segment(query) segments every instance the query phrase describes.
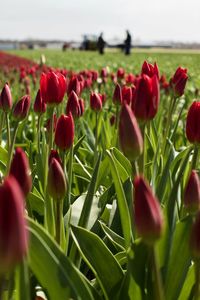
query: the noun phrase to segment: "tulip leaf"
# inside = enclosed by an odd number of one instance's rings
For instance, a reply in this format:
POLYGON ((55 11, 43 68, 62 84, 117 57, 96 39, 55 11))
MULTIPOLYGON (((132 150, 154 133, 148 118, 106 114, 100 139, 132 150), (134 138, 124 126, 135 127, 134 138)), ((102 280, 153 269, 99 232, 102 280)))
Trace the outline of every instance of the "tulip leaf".
POLYGON ((30 237, 29 256, 29 265, 32 271, 39 281, 42 286, 47 292, 51 300, 64 299, 68 299, 72 298, 85 300, 86 299, 94 300, 91 290, 83 276, 73 264, 63 253, 52 239, 45 231, 43 228, 32 220, 29 219, 28 226, 29 233, 30 237))
POLYGON ((124 239, 119 235, 113 231, 111 229, 101 222, 100 223, 100 224, 104 232, 108 238, 114 245, 115 246, 121 251, 125 249, 124 246, 124 239))
POLYGON ((73 238, 82 256, 86 262, 92 270, 99 282, 105 295, 106 299, 114 299, 115 293, 117 293, 119 287, 122 281, 124 276, 123 271, 120 266, 118 262, 110 251, 100 238, 100 237, 93 233, 85 229, 80 227, 76 227, 72 226, 72 232, 73 238))
POLYGON ((107 151, 107 152, 109 159, 111 172, 117 196, 119 212, 120 212, 121 226, 122 226, 123 234, 125 240, 125 244, 126 250, 130 245, 130 244, 132 237, 132 231, 131 222, 128 205, 127 202, 123 188, 115 161, 110 151, 107 151))
POLYGON ((189 239, 192 221, 188 216, 184 221, 177 223, 175 231, 173 237, 169 260, 167 270, 165 283, 166 299, 176 300, 179 296, 188 272, 189 267, 191 263, 191 256, 189 246, 189 239), (174 275, 175 267, 176 269, 176 277, 174 275))

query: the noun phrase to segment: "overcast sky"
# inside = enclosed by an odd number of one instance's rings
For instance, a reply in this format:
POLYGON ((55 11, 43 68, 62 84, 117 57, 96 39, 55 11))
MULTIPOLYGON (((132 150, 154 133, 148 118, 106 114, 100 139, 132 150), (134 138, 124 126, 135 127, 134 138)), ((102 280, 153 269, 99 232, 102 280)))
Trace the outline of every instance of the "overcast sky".
POLYGON ((143 41, 158 41, 162 40, 195 41, 200 42, 200 0, 98 0, 0 0, 1 13, 0 22, 0 39, 4 38, 19 39, 33 38, 50 39, 60 39, 65 40, 76 39, 80 40, 84 33, 93 34, 99 34, 102 30, 106 39, 117 37, 124 38, 125 30, 129 29, 135 39, 139 39, 143 41))

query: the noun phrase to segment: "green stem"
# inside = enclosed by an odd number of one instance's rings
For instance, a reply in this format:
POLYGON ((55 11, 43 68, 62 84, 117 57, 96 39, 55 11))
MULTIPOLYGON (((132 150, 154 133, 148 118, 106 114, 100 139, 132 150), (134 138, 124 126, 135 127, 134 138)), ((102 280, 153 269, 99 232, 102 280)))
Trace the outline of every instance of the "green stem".
POLYGON ((62 200, 58 199, 57 201, 56 199, 56 203, 55 207, 56 206, 55 210, 56 218, 55 216, 56 224, 56 240, 59 245, 61 245, 61 241, 62 227, 62 209, 63 207, 62 200))
POLYGON ((1 146, 2 138, 2 133, 3 125, 4 127, 5 116, 4 112, 1 112, 0 117, 0 144, 1 146))
POLYGON ((3 275, 0 275, 0 299, 3 299, 4 285, 5 280, 3 275))
POLYGON ((69 157, 68 168, 68 185, 67 200, 68 202, 67 205, 68 210, 71 204, 71 194, 72 178, 73 162, 73 144, 70 149, 69 157))
POLYGON ((195 270, 195 279, 194 294, 194 300, 199 300, 200 298, 200 263, 198 259, 197 262, 196 260, 194 264, 195 270))
POLYGON ((195 170, 196 168, 196 166, 198 162, 198 145, 195 144, 194 147, 194 151, 192 160, 191 169, 191 170, 195 170))
POLYGON ((12 139, 9 149, 8 154, 8 158, 6 171, 6 175, 8 175, 9 172, 12 159, 12 156, 14 148, 16 138, 17 134, 17 130, 18 130, 19 123, 16 123, 14 130, 12 139))
POLYGON ((158 263, 157 255, 156 250, 154 244, 152 247, 151 245, 152 259, 152 269, 154 284, 154 292, 155 294, 154 299, 157 300, 162 300, 164 299, 163 290, 162 282, 160 273, 158 263))
POLYGON ((7 135, 7 147, 9 150, 10 146, 11 139, 10 132, 10 126, 8 114, 9 113, 5 112, 6 123, 7 135))
POLYGON ((163 144, 162 153, 164 154, 166 149, 167 139, 168 136, 170 131, 172 118, 173 113, 176 101, 176 98, 171 98, 171 100, 169 108, 169 112, 167 116, 167 119, 164 133, 163 144))
POLYGON ((41 113, 38 117, 37 132, 37 143, 38 153, 42 152, 40 150, 40 142, 41 128, 41 120, 42 116, 41 113))
POLYGON ((143 139, 143 153, 140 155, 138 159, 139 173, 144 175, 145 171, 145 158, 146 148, 146 144, 145 140, 146 140, 145 136, 145 132, 146 124, 144 123, 141 127, 141 132, 143 139))
POLYGON ((49 154, 50 152, 53 147, 53 139, 54 131, 53 133, 54 129, 54 107, 50 107, 50 125, 49 140, 49 154))

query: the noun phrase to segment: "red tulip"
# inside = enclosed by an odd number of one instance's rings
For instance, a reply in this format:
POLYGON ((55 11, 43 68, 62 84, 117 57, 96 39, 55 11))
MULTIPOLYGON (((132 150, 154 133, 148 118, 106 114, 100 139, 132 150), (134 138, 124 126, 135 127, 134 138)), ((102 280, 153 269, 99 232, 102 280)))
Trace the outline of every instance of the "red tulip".
POLYGON ((176 71, 173 77, 171 78, 170 83, 170 84, 172 87, 174 94, 175 97, 179 97, 183 95, 187 80, 188 80, 187 69, 183 69, 182 67, 179 67, 176 71))
POLYGON ((119 68, 117 71, 117 78, 121 78, 120 79, 124 78, 125 74, 125 70, 123 68, 119 68))
POLYGON ((30 168, 28 159, 25 153, 21 148, 17 148, 13 157, 13 158, 10 169, 10 175, 14 176, 18 182, 25 196, 31 191, 32 185, 32 181, 30 168))
MULTIPOLYGON (((53 115, 53 133, 55 131, 57 123, 57 117, 55 113, 53 115)), ((51 119, 48 119, 46 123, 46 128, 48 132, 50 131, 51 119)))
POLYGON ((4 181, 3 185, 0 186, 0 274, 10 271, 20 262, 27 253, 28 243, 28 237, 24 215, 24 203, 25 201, 24 196, 18 183, 13 176, 8 176, 4 181))
POLYGON ((60 163, 59 163, 57 159, 53 158, 52 159, 49 167, 48 178, 48 183, 47 188, 48 192, 52 198, 56 200, 60 200, 63 199, 66 193, 67 188, 66 183, 65 175, 60 163))
POLYGON ((50 167, 51 162, 53 158, 57 160, 60 164, 62 167, 62 162, 60 158, 57 150, 51 149, 51 152, 50 153, 48 163, 50 167))
POLYGON ((13 116, 20 121, 26 118, 28 114, 30 107, 30 96, 28 95, 26 95, 22 97, 16 104, 13 111, 13 116))
POLYGON ((134 181, 134 186, 135 190, 134 195, 135 225, 137 229, 138 233, 147 244, 153 244, 156 240, 160 238, 162 232, 163 226, 163 217, 160 205, 157 199, 153 194, 151 189, 149 185, 142 176, 137 176, 134 181))
POLYGON ((80 116, 82 116, 85 110, 85 106, 84 101, 81 97, 79 100, 80 114, 80 116))
POLYGON ((192 170, 187 183, 184 196, 184 203, 187 210, 190 213, 196 212, 200 210, 200 182, 199 177, 196 171, 194 170, 192 170))
POLYGON ((74 122, 72 116, 70 112, 69 116, 65 116, 63 113, 59 119, 58 118, 55 134, 55 143, 61 150, 65 150, 69 149, 73 145, 74 137, 74 122))
POLYGON ((42 73, 40 81, 40 88, 41 96, 44 102, 48 104, 58 104, 62 101, 66 91, 66 78, 60 73, 55 73, 51 71, 47 73, 48 74, 42 73))
POLYGON ((34 112, 40 114, 45 113, 46 109, 46 103, 42 100, 40 90, 38 90, 35 100, 34 105, 34 112))
POLYGON ((72 76, 72 77, 69 82, 68 84, 67 91, 68 96, 70 95, 73 90, 79 97, 81 91, 80 82, 77 77, 78 76, 72 76))
POLYGON ((122 91, 122 99, 123 103, 125 103, 130 104, 132 100, 132 89, 131 87, 123 86, 122 91))
POLYGON ((90 106, 92 110, 96 111, 100 111, 102 108, 102 104, 101 95, 97 93, 93 92, 91 92, 90 97, 90 106))
POLYGON ((186 133, 188 140, 192 143, 200 143, 200 121, 199 123, 200 117, 200 102, 196 101, 194 101, 190 107, 187 115, 186 124, 186 133))
POLYGON ((69 114, 71 111, 71 115, 72 114, 74 118, 76 118, 80 116, 80 109, 79 100, 77 95, 72 89, 72 91, 69 96, 66 108, 66 114, 69 114))
POLYGON ((143 141, 141 133, 135 117, 129 105, 125 104, 126 105, 123 105, 120 113, 119 126, 119 139, 121 148, 125 156, 131 161, 133 161, 142 153, 143 149, 143 141))
POLYGON ((102 68, 101 72, 101 76, 102 78, 106 78, 108 75, 108 73, 107 68, 102 68))
POLYGON ((195 221, 192 226, 190 238, 190 247, 192 254, 194 258, 199 259, 200 257, 200 236, 199 232, 200 224, 200 212, 199 212, 196 217, 195 221))
POLYGON ((157 76, 155 74, 151 79, 150 77, 146 75, 142 75, 138 81, 137 83, 136 90, 134 96, 134 111, 136 118, 143 121, 147 121, 153 119, 157 113, 160 96, 159 88, 159 84, 157 76))
POLYGON ((121 86, 117 83, 115 87, 115 89, 113 95, 113 103, 118 104, 122 105, 120 104, 122 104, 122 93, 121 86))
POLYGON ((156 75, 158 79, 159 77, 159 71, 158 67, 156 63, 154 63, 154 65, 151 64, 146 61, 145 60, 142 66, 142 69, 141 74, 144 74, 149 76, 150 77, 154 77, 152 76, 156 75))
POLYGON ((12 97, 10 89, 8 84, 6 83, 3 88, 1 92, 0 99, 0 106, 3 110, 3 111, 7 112, 11 110, 12 106, 12 97))

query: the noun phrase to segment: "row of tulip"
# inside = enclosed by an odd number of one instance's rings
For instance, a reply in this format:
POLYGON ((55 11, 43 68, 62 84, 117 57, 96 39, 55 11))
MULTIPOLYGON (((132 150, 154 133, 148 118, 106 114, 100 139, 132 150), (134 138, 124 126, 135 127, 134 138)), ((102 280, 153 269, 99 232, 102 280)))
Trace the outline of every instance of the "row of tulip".
POLYGON ((110 75, 105 67, 100 72, 88 69, 78 73, 66 70, 57 70, 44 66, 11 68, 10 73, 4 70, 3 74, 8 82, 14 74, 18 74, 19 81, 28 93, 13 104, 12 93, 12 85, 5 83, 0 96, 1 121, 0 128, 1 141, 0 156, 1 185, 0 190, 0 297, 18 297, 15 299, 39 299, 38 289, 44 293, 40 297, 52 299, 173 299, 193 297, 197 300, 200 295, 200 246, 198 229, 200 225, 200 184, 197 172, 198 158, 200 102, 194 101, 192 105, 185 89, 188 78, 187 70, 179 67, 168 82, 165 75, 160 76, 157 64, 152 65, 145 60, 139 75, 128 74, 122 67, 110 75), (32 90, 37 91, 34 103, 30 103, 32 90), (186 134, 178 135, 182 127, 186 134), (186 120, 182 117, 183 111, 187 113, 186 120), (40 88, 36 89, 40 76, 40 88), (177 139, 181 142, 180 146, 176 146, 177 139), (173 273, 177 270, 176 280, 173 273), (67 104, 64 100, 67 94, 67 104))

